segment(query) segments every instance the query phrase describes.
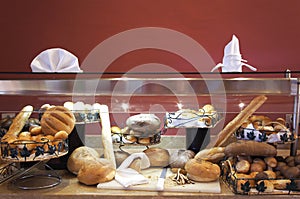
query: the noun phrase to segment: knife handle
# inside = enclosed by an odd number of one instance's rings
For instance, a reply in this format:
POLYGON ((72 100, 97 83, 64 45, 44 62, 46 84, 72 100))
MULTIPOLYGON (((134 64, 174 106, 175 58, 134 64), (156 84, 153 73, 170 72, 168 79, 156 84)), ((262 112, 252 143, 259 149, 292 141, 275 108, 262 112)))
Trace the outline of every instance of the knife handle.
POLYGON ((165 179, 163 178, 158 178, 157 187, 156 187, 158 191, 163 191, 164 189, 164 185, 165 179))

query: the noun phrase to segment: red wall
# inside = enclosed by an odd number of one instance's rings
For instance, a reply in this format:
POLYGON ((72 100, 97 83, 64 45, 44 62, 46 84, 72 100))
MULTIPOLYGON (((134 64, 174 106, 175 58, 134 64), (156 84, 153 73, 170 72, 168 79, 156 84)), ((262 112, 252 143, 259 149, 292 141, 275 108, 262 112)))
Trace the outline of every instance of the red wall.
MULTIPOLYGON (((157 27, 166 28, 180 32, 195 40, 204 47, 216 64, 222 60, 224 46, 231 38, 232 34, 236 34, 240 40, 241 50, 244 59, 261 71, 283 71, 287 68, 294 70, 299 70, 300 60, 299 54, 300 50, 300 17, 299 13, 300 5, 300 0, 183 0, 62 0, 29 0, 25 1, 12 0, 1 2, 0 13, 0 23, 1 27, 0 36, 1 46, 0 61, 1 71, 31 71, 29 66, 32 59, 40 52, 48 48, 57 47, 62 47, 74 53, 82 64, 86 57, 98 44, 114 35, 127 30, 144 27, 157 27)), ((156 49, 141 49, 126 54, 117 58, 110 66, 108 70, 113 71, 126 71, 133 67, 147 63, 160 63, 181 71, 190 71, 194 70, 189 62, 173 53, 156 49)), ((98 71, 97 66, 84 66, 83 71, 98 71)))

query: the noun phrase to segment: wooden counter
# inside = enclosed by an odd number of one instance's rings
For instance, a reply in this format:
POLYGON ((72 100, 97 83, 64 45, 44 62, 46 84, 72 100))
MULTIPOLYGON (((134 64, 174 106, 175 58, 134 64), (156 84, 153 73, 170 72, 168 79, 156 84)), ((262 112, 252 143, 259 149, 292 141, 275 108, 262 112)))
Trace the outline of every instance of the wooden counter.
POLYGON ((253 195, 249 196, 241 195, 237 195, 233 194, 229 188, 221 181, 221 188, 222 192, 220 194, 202 193, 184 193, 145 191, 114 190, 105 190, 96 188, 96 186, 86 186, 82 184, 78 183, 77 179, 75 176, 64 170, 59 170, 58 173, 62 178, 62 182, 58 185, 54 187, 45 189, 33 190, 23 190, 18 188, 14 186, 10 180, 0 185, 0 198, 7 199, 32 199, 49 198, 53 199, 57 198, 66 199, 70 198, 74 199, 79 198, 93 198, 124 199, 141 198, 145 199, 150 198, 169 198, 167 199, 176 198, 181 198, 179 199, 188 198, 210 198, 214 199, 229 198, 247 198, 247 197, 264 199, 285 198, 300 198, 300 195, 253 195))

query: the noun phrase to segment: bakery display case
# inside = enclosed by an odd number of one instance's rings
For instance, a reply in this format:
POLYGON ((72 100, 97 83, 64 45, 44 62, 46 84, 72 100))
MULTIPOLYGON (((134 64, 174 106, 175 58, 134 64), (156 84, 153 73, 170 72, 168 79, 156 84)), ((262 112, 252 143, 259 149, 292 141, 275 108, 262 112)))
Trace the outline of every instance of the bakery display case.
MULTIPOLYGON (((264 96, 267 98, 250 116, 261 116, 270 118, 272 122, 268 127, 272 126, 272 130, 265 131, 238 126, 226 139, 229 143, 236 139, 245 138, 249 140, 266 141, 267 135, 274 135, 279 139, 270 144, 275 146, 277 150, 283 150, 286 156, 296 156, 298 147, 299 121, 300 104, 299 99, 299 72, 286 73, 275 72, 273 73, 228 73, 224 74, 214 73, 162 73, 158 74, 150 73, 92 73, 70 74, 20 73, 0 73, 0 100, 2 105, 0 111, 2 119, 10 116, 15 117, 25 105, 33 105, 32 117, 38 117, 42 106, 46 104, 61 106, 68 102, 82 102, 90 107, 80 110, 74 109, 76 120, 75 126, 68 140, 68 154, 55 158, 56 160, 50 162, 54 169, 66 169, 60 165, 65 164, 71 152, 80 146, 87 145, 86 138, 90 136, 101 136, 101 119, 93 108, 93 104, 107 104, 111 126, 123 129, 128 125, 127 119, 138 114, 153 114, 162 122, 153 137, 149 137, 149 144, 137 141, 133 142, 138 145, 144 145, 150 148, 158 144, 165 149, 190 149, 196 153, 205 148, 213 147, 218 138, 219 133, 242 112, 253 99, 258 96, 264 96), (185 143, 175 146, 174 142, 165 143, 161 141, 171 137, 184 137, 185 143), (285 132, 275 129, 274 123, 278 124, 278 118, 284 119, 284 125, 285 132), (212 107, 213 111, 203 111, 207 105, 212 107)), ((127 138, 129 131, 120 135, 117 130, 112 134, 117 140, 117 144, 126 145, 131 144, 124 141, 122 137, 127 138)), ((232 171, 231 166, 226 165, 226 169, 232 171)), ((142 140, 143 136, 139 135, 136 140, 142 140)), ((290 194, 294 192, 288 191, 283 194, 290 194)), ((223 185, 221 189, 227 189, 223 185)), ((134 144, 129 146, 135 148, 134 144)), ((94 187, 96 193, 98 188, 94 187)), ((181 192, 185 192, 184 188, 181 192)))

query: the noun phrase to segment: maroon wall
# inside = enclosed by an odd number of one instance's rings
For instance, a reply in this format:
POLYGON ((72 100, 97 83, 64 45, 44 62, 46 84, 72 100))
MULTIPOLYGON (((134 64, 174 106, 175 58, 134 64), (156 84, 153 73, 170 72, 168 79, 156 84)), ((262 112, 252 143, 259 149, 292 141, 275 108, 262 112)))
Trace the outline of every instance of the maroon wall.
MULTIPOLYGON (((176 0, 112 0, 108 1, 102 0, 29 0, 25 1, 12 0, 1 2, 0 15, 1 35, 0 39, 1 47, 0 59, 1 71, 31 71, 29 66, 32 59, 40 52, 48 48, 61 47, 73 52, 81 63, 93 48, 106 39, 123 31, 143 27, 159 27, 166 28, 180 32, 195 40, 204 47, 216 63, 222 60, 224 46, 230 39, 232 34, 236 34, 240 40, 242 55, 252 65, 257 67, 261 71, 281 71, 287 68, 298 71, 300 63, 300 42, 299 38, 300 32, 300 17, 299 13, 300 5, 300 0, 176 0)), ((126 71, 135 66, 147 63, 160 63, 170 66, 179 71, 193 71, 192 66, 186 61, 173 53, 154 49, 141 49, 126 54, 116 59, 110 66, 108 70, 113 71, 126 71)), ((82 69, 86 71, 97 71, 96 67, 90 66, 82 69)))

